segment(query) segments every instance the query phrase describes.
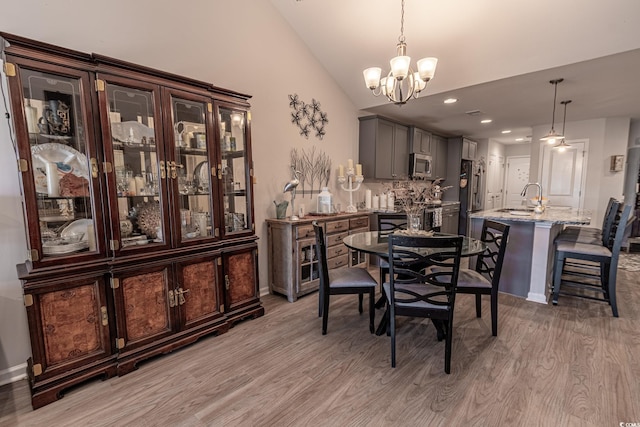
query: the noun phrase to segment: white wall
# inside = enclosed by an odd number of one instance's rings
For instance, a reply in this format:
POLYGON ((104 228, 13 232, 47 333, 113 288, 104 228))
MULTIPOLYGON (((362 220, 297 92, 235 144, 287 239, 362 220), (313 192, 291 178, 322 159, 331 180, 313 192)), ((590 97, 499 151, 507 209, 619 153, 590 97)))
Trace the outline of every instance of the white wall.
MULTIPOLYGON (((161 2, 150 0, 100 2, 96 0, 43 2, 39 0, 22 0, 4 5, 0 14, 0 30, 76 50, 97 53, 213 83, 217 86, 252 95, 252 137, 256 179, 255 196, 256 232, 259 237, 259 263, 261 292, 267 292, 267 236, 265 218, 276 216, 273 200, 287 198, 281 191, 290 178, 289 155, 291 148, 324 150, 336 166, 358 156, 358 115, 355 108, 268 1, 238 0, 195 0, 188 2, 161 2), (311 136, 307 140, 299 135, 298 128, 291 124, 288 95, 295 93, 304 101, 318 100, 329 119, 323 141, 311 136)), ((0 382, 4 369, 24 363, 30 353, 20 287, 15 270, 15 264, 24 261, 25 246, 15 159, 6 128, 0 129, 0 198, 0 230, 2 234, 0 270, 0 382)), ((346 207, 345 193, 337 190, 332 180, 331 190, 339 203, 346 207)), ((296 206, 303 202, 309 211, 317 200, 298 196, 296 206)))
MULTIPOLYGON (((628 145, 630 122, 629 118, 608 118, 582 121, 567 122, 565 136, 567 141, 588 139, 588 159, 586 169, 586 189, 584 197, 584 208, 592 211, 592 224, 601 223, 609 197, 615 197, 621 200, 624 182, 624 172, 609 172, 610 156, 625 153, 628 145)), ((530 181, 535 182, 539 180, 540 164, 540 138, 548 132, 549 127, 546 125, 533 128, 531 151, 530 181)))

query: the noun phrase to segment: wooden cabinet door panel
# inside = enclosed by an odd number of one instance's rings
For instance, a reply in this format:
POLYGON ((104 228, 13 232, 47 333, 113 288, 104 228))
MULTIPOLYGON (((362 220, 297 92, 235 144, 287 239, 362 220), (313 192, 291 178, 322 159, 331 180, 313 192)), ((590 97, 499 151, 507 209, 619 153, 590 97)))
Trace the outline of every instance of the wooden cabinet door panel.
POLYGON ((180 308, 183 329, 189 328, 215 319, 222 316, 221 309, 219 274, 218 275, 217 257, 190 263, 177 265, 177 272, 179 288, 184 292, 182 302, 178 295, 178 301, 180 308))
POLYGON ((116 293, 116 304, 118 320, 118 339, 124 339, 124 348, 131 349, 159 339, 172 333, 171 311, 169 294, 170 284, 170 266, 164 266, 155 270, 134 274, 127 274, 119 277, 119 286, 116 293))
POLYGON ((66 370, 109 357, 113 352, 109 327, 109 320, 104 279, 100 277, 67 283, 61 287, 54 284, 56 290, 36 293, 26 289, 25 294, 33 298, 33 304, 27 307, 31 331, 38 331, 32 334, 33 364, 41 366, 41 379, 53 375, 57 369, 66 370))
POLYGON ((258 294, 257 265, 256 260, 255 249, 245 251, 237 252, 226 255, 224 259, 225 269, 225 282, 227 306, 227 312, 245 304, 250 303, 255 301, 258 294))

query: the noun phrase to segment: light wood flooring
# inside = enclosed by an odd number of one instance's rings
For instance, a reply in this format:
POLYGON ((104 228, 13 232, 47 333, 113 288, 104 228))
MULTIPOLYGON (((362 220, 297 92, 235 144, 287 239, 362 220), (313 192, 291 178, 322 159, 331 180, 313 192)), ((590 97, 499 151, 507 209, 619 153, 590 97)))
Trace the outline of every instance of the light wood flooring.
MULTIPOLYGON (((264 296, 265 317, 241 323, 222 336, 206 338, 188 347, 141 364, 137 371, 105 381, 94 380, 68 391, 62 399, 33 412, 26 381, 0 387, 0 425, 5 426, 335 426, 617 426, 621 423, 640 423, 640 283, 637 273, 620 270, 618 295, 620 318, 613 318, 606 304, 561 296, 558 306, 543 305, 506 295, 500 295, 499 337, 491 337, 487 299, 483 306, 483 319, 475 318, 472 296, 460 295, 456 311, 451 375, 443 373, 444 342, 437 342, 432 324, 408 318, 399 322, 397 369, 390 368, 389 337, 369 335, 367 315, 358 315, 356 296, 332 297, 328 335, 322 337, 315 293, 290 304, 282 296, 264 296)), ((376 322, 383 313, 378 309, 376 322)))

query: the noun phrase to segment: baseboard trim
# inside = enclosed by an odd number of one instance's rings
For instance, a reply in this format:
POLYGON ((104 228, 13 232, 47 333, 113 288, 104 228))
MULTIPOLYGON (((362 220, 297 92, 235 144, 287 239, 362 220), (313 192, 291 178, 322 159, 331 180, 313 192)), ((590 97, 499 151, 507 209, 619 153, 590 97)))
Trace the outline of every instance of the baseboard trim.
POLYGON ((0 386, 19 381, 27 378, 26 371, 28 364, 24 363, 19 365, 8 368, 0 371, 0 386))

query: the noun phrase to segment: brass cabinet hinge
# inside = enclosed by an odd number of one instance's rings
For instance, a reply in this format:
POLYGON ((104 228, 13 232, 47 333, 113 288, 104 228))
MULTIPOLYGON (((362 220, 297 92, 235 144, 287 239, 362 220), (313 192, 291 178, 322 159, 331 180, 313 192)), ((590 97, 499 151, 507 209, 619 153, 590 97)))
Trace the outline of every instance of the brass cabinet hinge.
POLYGON ((38 376, 42 374, 42 365, 40 364, 34 364, 32 367, 32 369, 34 376, 38 376))
POLYGON ((222 164, 218 164, 218 171, 217 175, 219 180, 223 179, 222 178, 222 164))
POLYGON ((112 173, 113 170, 112 165, 110 162, 103 162, 103 167, 104 173, 112 173))
POLYGON ((118 251, 120 246, 119 241, 117 240, 110 240, 110 249, 113 251, 118 251))
POLYGON ((92 157, 91 159, 90 157, 91 172, 92 178, 97 178, 99 172, 97 159, 92 157))
POLYGON ((227 275, 225 275, 225 289, 228 290, 230 289, 230 283, 229 276, 227 275))
POLYGON ((249 174, 252 178, 253 176, 253 169, 252 167, 249 171, 249 174))
POLYGON ((217 174, 216 169, 216 168, 217 167, 213 166, 211 168, 210 174, 211 172, 211 176, 215 178, 217 174))
POLYGON ((97 79, 95 82, 97 92, 104 92, 105 90, 105 81, 100 79, 97 79))
POLYGON ((117 349, 121 349, 125 347, 125 340, 122 338, 117 338, 116 341, 116 347, 117 349))
POLYGON ((165 162, 161 160, 159 163, 160 165, 160 173, 161 179, 165 179, 166 177, 166 175, 165 162))
POLYGON ((220 235, 219 229, 220 228, 216 227, 214 233, 214 237, 219 237, 220 235))
POLYGON ((30 294, 25 294, 24 297, 24 303, 25 307, 29 307, 33 305, 33 296, 30 294))
POLYGON ((217 264, 218 266, 222 266, 222 261, 221 257, 218 257, 217 260, 217 264))
POLYGON ((108 325, 108 317, 107 310, 106 306, 101 306, 101 317, 103 327, 108 325))
POLYGON ((39 253, 37 249, 31 249, 29 253, 29 257, 31 261, 39 261, 40 257, 39 258, 39 253))
POLYGON ((220 312, 223 313, 225 312, 225 307, 223 303, 220 307, 220 312))
POLYGON ((119 278, 111 278, 111 287, 112 289, 116 289, 119 288, 120 284, 120 282, 119 278))
POLYGON ((209 113, 212 113, 213 111, 213 105, 210 101, 208 104, 207 102, 207 108, 209 113))
POLYGON ((18 159, 18 167, 20 172, 28 172, 29 168, 28 167, 28 163, 26 159, 18 159))
POLYGON ((5 73, 7 77, 15 77, 16 75, 16 69, 14 64, 12 63, 7 62, 5 63, 4 64, 4 73, 5 73))

